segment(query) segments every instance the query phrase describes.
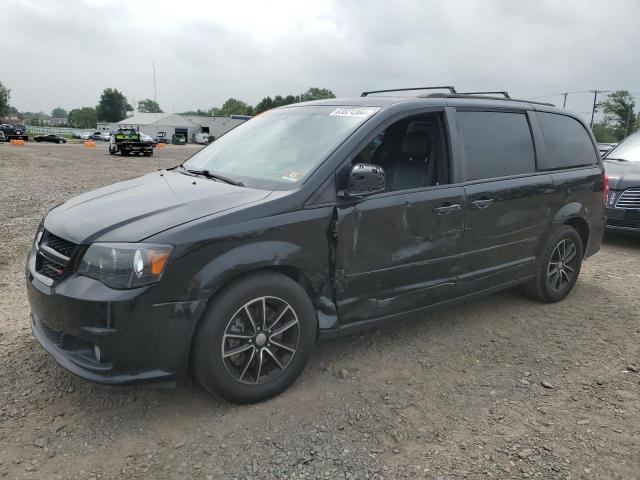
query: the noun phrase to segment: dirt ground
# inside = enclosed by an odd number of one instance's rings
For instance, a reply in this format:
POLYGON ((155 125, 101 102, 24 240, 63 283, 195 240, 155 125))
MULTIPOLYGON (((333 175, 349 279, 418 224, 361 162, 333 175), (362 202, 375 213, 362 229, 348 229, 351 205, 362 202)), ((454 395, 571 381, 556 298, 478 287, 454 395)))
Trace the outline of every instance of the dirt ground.
POLYGON ((218 401, 188 379, 172 389, 153 386, 109 387, 92 385, 62 370, 31 336, 24 276, 25 258, 39 220, 48 208, 78 193, 178 162, 196 151, 196 146, 170 146, 151 158, 110 158, 103 143, 91 150, 79 145, 0 145, 0 478, 65 479, 154 479, 315 478, 330 479, 383 478, 472 479, 507 478, 578 479, 640 479, 640 372, 640 237, 606 235, 601 252, 586 262, 575 290, 565 301, 554 305, 539 304, 513 289, 475 302, 355 336, 319 344, 304 374, 292 388, 273 400, 257 405, 240 407, 218 401))

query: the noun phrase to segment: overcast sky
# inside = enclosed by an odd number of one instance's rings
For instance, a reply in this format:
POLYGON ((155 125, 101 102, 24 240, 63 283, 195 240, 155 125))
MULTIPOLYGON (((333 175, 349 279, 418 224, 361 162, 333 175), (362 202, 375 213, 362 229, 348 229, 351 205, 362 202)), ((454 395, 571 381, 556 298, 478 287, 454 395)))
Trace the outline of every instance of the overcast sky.
MULTIPOLYGON (((252 104, 267 95, 299 93, 311 86, 330 88, 339 96, 356 96, 364 89, 453 84, 460 90, 506 89, 516 96, 561 103, 561 97, 546 95, 594 89, 625 89, 640 93, 640 0, 495 0, 450 0, 336 1, 324 0, 240 1, 97 1, 19 0, 1 8, 0 29, 3 47, 0 62, 0 81, 11 89, 11 103, 20 110, 49 112, 58 105, 66 109, 95 105, 103 88, 116 87, 132 102, 154 96, 152 62, 156 63, 158 101, 166 112, 218 106, 231 95, 252 104)), ((576 111, 589 112, 592 99, 588 94, 570 94, 568 106, 576 111)))

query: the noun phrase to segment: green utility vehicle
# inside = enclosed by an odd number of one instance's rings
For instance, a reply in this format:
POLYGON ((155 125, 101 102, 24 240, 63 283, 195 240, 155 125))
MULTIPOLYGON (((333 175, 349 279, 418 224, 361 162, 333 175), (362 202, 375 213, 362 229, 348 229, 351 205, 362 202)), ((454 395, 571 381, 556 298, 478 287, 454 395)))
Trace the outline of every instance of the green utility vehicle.
POLYGON ((186 143, 186 139, 184 135, 182 134, 175 134, 173 135, 172 136, 172 144, 177 145, 185 145, 186 143))
POLYGON ((141 154, 145 156, 149 156, 153 155, 153 144, 148 142, 143 141, 138 131, 134 129, 117 129, 111 137, 109 145, 109 152, 112 156, 119 152, 121 156, 133 154, 137 156, 141 154))

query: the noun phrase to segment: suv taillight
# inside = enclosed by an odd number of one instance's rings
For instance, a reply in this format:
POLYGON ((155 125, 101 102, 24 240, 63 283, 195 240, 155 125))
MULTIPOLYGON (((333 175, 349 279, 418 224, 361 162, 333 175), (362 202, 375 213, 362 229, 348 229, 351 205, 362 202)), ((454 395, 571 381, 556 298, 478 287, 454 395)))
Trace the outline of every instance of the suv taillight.
POLYGON ((608 198, 609 192, 609 176, 603 173, 603 187, 604 185, 603 192, 603 199, 606 206, 608 198))

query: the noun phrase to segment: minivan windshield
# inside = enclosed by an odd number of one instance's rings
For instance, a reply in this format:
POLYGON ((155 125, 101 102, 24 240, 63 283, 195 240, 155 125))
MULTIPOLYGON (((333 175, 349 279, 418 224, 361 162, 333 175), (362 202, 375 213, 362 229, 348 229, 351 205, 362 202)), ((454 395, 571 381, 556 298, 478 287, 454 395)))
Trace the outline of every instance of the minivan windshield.
POLYGON ((248 187, 272 190, 286 190, 295 188, 345 139, 379 109, 373 107, 295 106, 272 110, 259 115, 233 129, 194 155, 182 165, 188 170, 207 171, 213 175, 220 175, 241 183, 248 187))
POLYGON ((615 160, 635 162, 640 162, 640 134, 636 133, 628 137, 617 146, 608 152, 604 160, 615 160))

